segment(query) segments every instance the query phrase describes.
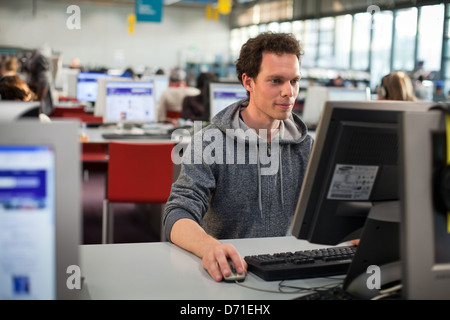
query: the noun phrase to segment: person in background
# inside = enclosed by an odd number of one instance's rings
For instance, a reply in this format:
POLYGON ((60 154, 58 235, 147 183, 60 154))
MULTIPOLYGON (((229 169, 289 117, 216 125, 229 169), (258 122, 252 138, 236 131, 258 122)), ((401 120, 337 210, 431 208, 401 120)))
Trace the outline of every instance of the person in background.
POLYGON ((1 100, 28 101, 32 101, 36 99, 35 95, 30 89, 26 82, 21 78, 19 76, 17 72, 19 66, 17 57, 6 57, 2 62, 0 70, 0 96, 1 100))
POLYGON ((439 80, 438 79, 435 83, 435 90, 433 94, 433 101, 436 102, 445 102, 447 101, 447 97, 445 95, 443 91, 444 87, 443 81, 439 80))
POLYGON ((173 122, 175 125, 178 120, 167 118, 167 112, 171 111, 179 113, 181 118, 181 116, 183 99, 187 96, 192 96, 200 94, 200 90, 196 88, 187 86, 186 81, 186 72, 183 70, 178 68, 171 71, 169 78, 169 86, 161 95, 158 107, 158 122, 173 122))
POLYGON ((346 85, 345 81, 344 80, 341 75, 338 75, 336 78, 329 80, 326 84, 327 87, 345 87, 346 85))
POLYGON ((28 62, 28 84, 30 88, 36 95, 38 100, 41 104, 41 112, 48 115, 53 111, 53 104, 51 96, 50 83, 50 67, 47 58, 38 50, 34 50, 28 62))
POLYGON ((164 223, 167 239, 200 258, 203 267, 215 281, 220 281, 231 273, 227 258, 232 260, 238 273, 246 272, 247 265, 235 247, 222 239, 286 236, 289 232, 310 154, 313 141, 304 122, 292 112, 299 91, 301 46, 298 40, 291 34, 269 32, 250 39, 243 45, 236 66, 238 79, 247 91, 248 99, 235 102, 217 114, 210 125, 192 137, 191 143, 184 153, 179 177, 172 187, 170 196, 165 206, 164 223), (215 144, 214 157, 224 159, 216 162, 210 159, 211 147, 208 141, 213 138, 215 144), (265 158, 269 153, 274 167, 269 169, 265 158), (248 159, 243 163, 239 163, 239 158, 248 159))
POLYGON ((138 79, 138 76, 137 75, 131 67, 127 67, 129 68, 125 69, 121 76, 122 77, 134 79, 138 79))
POLYGON ((401 71, 392 72, 382 78, 381 82, 377 90, 378 92, 378 100, 389 100, 412 101, 416 101, 417 99, 414 92, 414 88, 411 80, 408 75, 401 71))
POLYGON ((183 101, 181 118, 183 119, 195 121, 197 120, 204 121, 208 121, 207 117, 207 113, 205 109, 205 103, 204 99, 209 99, 209 83, 211 82, 218 81, 218 77, 213 73, 209 72, 205 72, 198 75, 196 87, 200 90, 200 94, 193 96, 186 96, 183 101))

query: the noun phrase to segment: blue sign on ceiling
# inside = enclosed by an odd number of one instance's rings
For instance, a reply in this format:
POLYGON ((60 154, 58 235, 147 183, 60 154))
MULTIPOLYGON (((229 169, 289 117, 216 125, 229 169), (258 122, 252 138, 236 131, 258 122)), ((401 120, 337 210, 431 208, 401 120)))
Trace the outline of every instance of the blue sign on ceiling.
POLYGON ((162 18, 163 6, 163 0, 135 0, 135 6, 136 21, 141 22, 161 22, 162 18))

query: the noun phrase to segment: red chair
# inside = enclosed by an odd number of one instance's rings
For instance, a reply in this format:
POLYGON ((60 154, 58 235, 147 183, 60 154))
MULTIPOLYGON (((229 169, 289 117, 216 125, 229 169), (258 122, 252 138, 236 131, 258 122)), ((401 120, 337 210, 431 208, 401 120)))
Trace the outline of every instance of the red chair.
POLYGON ((64 113, 62 116, 62 118, 77 119, 84 123, 102 123, 103 121, 103 117, 94 115, 89 113, 76 113, 78 112, 71 113, 67 112, 69 113, 64 113))
POLYGON ((63 117, 63 116, 68 113, 71 114, 77 113, 75 114, 81 114, 85 113, 85 108, 84 106, 66 107, 61 107, 55 106, 51 114, 50 113, 50 118, 59 118, 63 117))
POLYGON ((178 120, 180 117, 181 119, 181 112, 173 111, 166 111, 166 117, 169 123, 171 121, 178 120))
MULTIPOLYGON (((106 198, 103 205, 102 243, 113 243, 113 203, 152 203, 165 204, 170 194, 171 187, 173 182, 173 170, 174 166, 172 161, 171 154, 174 144, 170 142, 158 143, 142 143, 111 141, 109 144, 109 161, 108 166, 106 198)), ((161 240, 165 239, 161 223, 161 240)))

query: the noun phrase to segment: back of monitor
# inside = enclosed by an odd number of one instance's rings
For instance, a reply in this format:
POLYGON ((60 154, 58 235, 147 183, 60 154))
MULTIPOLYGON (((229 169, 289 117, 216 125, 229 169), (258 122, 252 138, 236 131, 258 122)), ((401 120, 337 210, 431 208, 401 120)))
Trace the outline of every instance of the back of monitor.
POLYGON ((401 218, 401 249, 403 288, 404 297, 408 299, 450 299, 450 214, 437 206, 438 193, 440 189, 436 181, 441 175, 436 175, 437 169, 436 157, 441 153, 445 146, 439 150, 438 137, 445 137, 444 115, 439 111, 424 112, 407 112, 402 116, 401 143, 401 160, 403 164, 403 171, 400 190, 402 199, 401 218))

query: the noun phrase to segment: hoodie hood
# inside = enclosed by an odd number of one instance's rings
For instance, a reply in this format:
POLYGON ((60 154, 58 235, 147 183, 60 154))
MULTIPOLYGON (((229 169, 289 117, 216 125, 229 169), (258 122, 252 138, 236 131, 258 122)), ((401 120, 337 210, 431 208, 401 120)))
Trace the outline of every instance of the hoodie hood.
MULTIPOLYGON (((241 131, 234 131, 241 128, 244 132, 250 129, 239 117, 239 112, 248 106, 248 99, 244 99, 234 103, 217 114, 212 120, 212 124, 227 135, 227 129, 233 129, 233 136, 240 142, 248 140, 249 136, 241 131)), ((287 119, 281 122, 278 138, 280 144, 293 143, 300 143, 305 139, 308 133, 308 130, 305 123, 295 114, 291 112, 291 116, 287 119)), ((256 131, 252 130, 256 136, 256 131)))

